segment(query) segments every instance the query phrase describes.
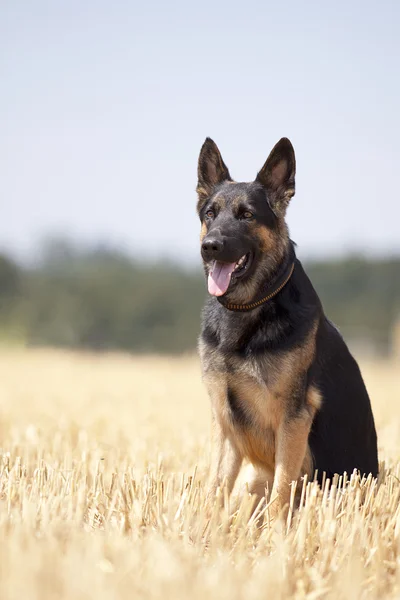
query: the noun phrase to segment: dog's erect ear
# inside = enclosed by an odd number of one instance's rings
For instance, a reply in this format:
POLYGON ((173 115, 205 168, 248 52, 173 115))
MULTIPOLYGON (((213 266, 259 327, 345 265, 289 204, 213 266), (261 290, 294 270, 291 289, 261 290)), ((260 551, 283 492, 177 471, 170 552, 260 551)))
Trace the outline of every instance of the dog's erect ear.
POLYGON ((265 187, 270 205, 275 214, 279 217, 283 217, 291 198, 295 192, 295 172, 296 168, 294 148, 288 138, 282 138, 273 148, 267 160, 255 179, 265 187))
POLYGON ((198 162, 198 178, 197 191, 199 198, 199 204, 210 196, 215 186, 227 180, 231 181, 231 178, 228 169, 224 163, 221 155, 217 146, 213 140, 207 137, 201 149, 198 162))

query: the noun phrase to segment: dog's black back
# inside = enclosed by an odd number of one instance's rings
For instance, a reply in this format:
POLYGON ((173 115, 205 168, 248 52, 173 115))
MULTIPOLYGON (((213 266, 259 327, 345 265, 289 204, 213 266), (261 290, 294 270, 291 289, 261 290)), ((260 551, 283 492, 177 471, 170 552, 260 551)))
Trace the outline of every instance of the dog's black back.
POLYGON ((361 474, 377 476, 378 472, 377 438, 370 400, 357 363, 349 351, 342 337, 335 327, 327 318, 323 316, 317 336, 317 352, 312 375, 317 383, 324 401, 314 420, 309 437, 309 442, 314 461, 314 468, 318 470, 319 482, 324 472, 331 479, 334 474, 351 473, 356 468, 361 474))

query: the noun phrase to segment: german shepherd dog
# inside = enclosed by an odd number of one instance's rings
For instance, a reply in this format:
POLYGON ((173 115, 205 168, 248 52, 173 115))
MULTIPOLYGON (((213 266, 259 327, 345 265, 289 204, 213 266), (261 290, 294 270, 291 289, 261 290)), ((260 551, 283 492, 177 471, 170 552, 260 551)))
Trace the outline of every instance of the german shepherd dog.
POLYGON ((378 475, 377 437, 370 401, 359 368, 338 331, 325 315, 318 296, 295 253, 285 220, 286 209, 295 192, 295 153, 290 141, 284 137, 277 143, 252 183, 234 183, 215 143, 208 137, 201 149, 198 165, 197 208, 201 221, 201 252, 210 296, 204 308, 199 346, 204 381, 212 404, 213 444, 208 500, 213 499, 218 486, 225 484, 231 493, 243 460, 248 459, 254 468, 254 478, 248 490, 264 498, 266 487, 270 490, 270 518, 283 514, 290 497, 290 484, 305 475, 322 481, 324 472, 327 478, 357 469, 362 474, 378 475))

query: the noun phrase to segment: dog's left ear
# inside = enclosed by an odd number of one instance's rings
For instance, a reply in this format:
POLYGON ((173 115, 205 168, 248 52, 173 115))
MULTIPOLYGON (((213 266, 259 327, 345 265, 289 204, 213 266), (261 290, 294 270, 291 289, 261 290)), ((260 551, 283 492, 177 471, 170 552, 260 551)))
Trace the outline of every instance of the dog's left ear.
POLYGON ((218 148, 214 141, 207 137, 201 149, 198 162, 198 182, 196 190, 198 194, 199 200, 198 206, 208 198, 212 193, 215 186, 227 180, 231 181, 231 177, 218 148))
POLYGON ((293 146, 288 138, 282 138, 274 147, 264 165, 257 175, 256 180, 263 185, 266 190, 269 203, 276 216, 283 217, 291 198, 295 193, 295 173, 296 169, 295 154, 293 146))

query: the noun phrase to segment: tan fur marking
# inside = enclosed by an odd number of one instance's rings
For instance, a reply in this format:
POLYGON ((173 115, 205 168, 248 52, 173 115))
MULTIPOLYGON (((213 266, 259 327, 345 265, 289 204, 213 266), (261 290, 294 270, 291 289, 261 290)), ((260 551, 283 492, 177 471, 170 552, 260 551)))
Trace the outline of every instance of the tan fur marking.
POLYGON ((215 206, 216 206, 219 211, 223 210, 226 206, 226 200, 223 196, 218 194, 215 198, 214 201, 215 206))
POLYGON ((262 252, 268 252, 272 251, 275 247, 277 242, 276 238, 279 237, 267 227, 263 225, 255 224, 257 225, 253 225, 253 229, 254 235, 259 241, 259 247, 262 252))
POLYGON ((213 412, 213 414, 218 415, 220 421, 224 420, 223 418, 226 407, 226 401, 227 387, 226 378, 223 373, 215 371, 210 371, 204 374, 203 379, 209 394, 211 401, 213 412))
POLYGON ((248 483, 248 489, 251 494, 255 494, 260 498, 264 497, 266 488, 270 493, 273 485, 274 473, 275 471, 260 467, 253 467, 253 472, 251 477, 248 483))
POLYGON ((266 386, 265 383, 254 378, 237 376, 230 375, 229 380, 230 385, 235 392, 249 408, 249 410, 257 420, 259 427, 265 428, 270 427, 275 430, 281 421, 285 408, 284 403, 281 398, 277 398, 273 391, 266 386))
POLYGON ((242 463, 242 457, 231 439, 226 437, 217 418, 213 418, 212 425, 212 456, 211 467, 208 491, 208 501, 210 502, 215 495, 217 488, 226 484, 229 494, 233 488, 242 463))
POLYGON ((227 389, 227 381, 224 372, 209 371, 204 374, 203 378, 211 399, 212 409, 212 444, 211 467, 208 487, 207 504, 212 504, 217 488, 226 484, 229 494, 232 490, 242 463, 243 456, 236 445, 234 437, 229 435, 229 431, 227 427, 227 409, 226 405, 227 389))
POLYGON ((282 425, 277 433, 276 450, 276 464, 274 482, 271 496, 272 504, 270 513, 272 517, 278 516, 284 507, 288 504, 290 496, 290 484, 300 478, 301 474, 304 469, 309 470, 311 466, 311 454, 308 447, 308 437, 310 430, 312 419, 309 413, 305 412, 302 416, 282 425))
POLYGON ((273 471, 275 466, 274 454, 275 452, 275 441, 273 432, 270 428, 266 430, 257 432, 245 430, 239 435, 235 436, 235 442, 241 453, 244 456, 255 466, 264 467, 273 471))
POLYGON ((232 200, 231 205, 234 212, 238 211, 239 208, 241 203, 245 202, 247 198, 245 195, 240 195, 238 196, 237 196, 232 200))
POLYGON ((320 410, 320 409, 322 405, 322 396, 320 392, 315 388, 316 387, 310 386, 307 392, 307 404, 311 407, 316 411, 320 410))
POLYGON ((202 223, 200 235, 200 243, 202 242, 207 233, 207 227, 205 223, 202 223))

